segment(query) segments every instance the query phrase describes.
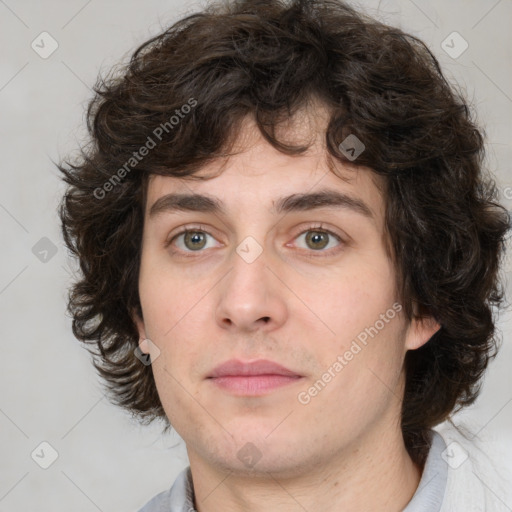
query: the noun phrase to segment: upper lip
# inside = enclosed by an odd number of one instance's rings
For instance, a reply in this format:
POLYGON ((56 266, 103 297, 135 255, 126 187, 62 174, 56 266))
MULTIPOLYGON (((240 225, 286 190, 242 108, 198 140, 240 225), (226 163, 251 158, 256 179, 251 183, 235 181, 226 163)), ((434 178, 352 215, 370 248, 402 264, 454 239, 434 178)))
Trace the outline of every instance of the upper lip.
POLYGON ((278 375, 300 377, 301 375, 279 364, 269 360, 258 360, 250 362, 245 362, 233 359, 225 362, 216 367, 207 378, 213 378, 229 376, 246 376, 269 375, 278 375))

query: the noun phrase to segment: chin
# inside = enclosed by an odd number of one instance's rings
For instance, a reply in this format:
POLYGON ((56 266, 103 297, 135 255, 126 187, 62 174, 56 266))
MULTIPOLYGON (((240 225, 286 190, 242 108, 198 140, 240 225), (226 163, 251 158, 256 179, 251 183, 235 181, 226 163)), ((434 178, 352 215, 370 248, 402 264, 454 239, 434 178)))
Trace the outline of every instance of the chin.
POLYGON ((271 428, 258 428, 253 425, 251 429, 237 430, 233 437, 226 436, 216 442, 211 438, 208 443, 210 448, 215 442, 215 449, 209 452, 207 447, 203 447, 211 464, 225 471, 232 471, 238 475, 270 478, 269 473, 278 478, 291 478, 306 473, 314 462, 313 458, 319 458, 317 454, 309 453, 297 447, 308 446, 306 440, 298 439, 285 430, 281 432, 274 431, 276 424, 271 428))

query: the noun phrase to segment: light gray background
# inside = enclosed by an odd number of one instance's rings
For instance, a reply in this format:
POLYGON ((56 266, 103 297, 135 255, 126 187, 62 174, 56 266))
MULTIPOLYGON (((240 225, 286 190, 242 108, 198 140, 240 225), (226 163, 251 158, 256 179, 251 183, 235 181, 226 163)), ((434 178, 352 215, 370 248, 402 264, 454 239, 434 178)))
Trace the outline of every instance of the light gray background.
MULTIPOLYGON (((84 135, 84 110, 100 68, 104 72, 113 64, 128 57, 138 45, 199 4, 166 0, 125 1, 75 0, 0 0, 0 34, 3 49, 0 70, 1 187, 0 192, 1 259, 0 290, 2 357, 0 361, 0 443, 1 451, 0 488, 0 511, 37 511, 112 512, 136 510, 155 494, 167 488, 187 463, 186 452, 177 434, 161 439, 159 425, 139 427, 125 413, 106 402, 88 355, 72 335, 69 318, 65 315, 66 291, 74 265, 68 258, 61 240, 56 208, 63 190, 53 163, 74 150, 84 135), (47 469, 40 468, 30 455, 44 440, 58 452, 58 459, 47 469), (47 60, 40 57, 30 45, 45 30, 58 42, 58 48, 47 60), (58 248, 56 254, 43 263, 31 250, 45 236, 58 248)), ((511 131, 512 107, 511 0, 360 1, 369 12, 420 37, 432 48, 450 79, 458 81, 468 94, 487 133, 488 168, 498 176, 505 206, 512 208, 511 131), (455 60, 440 45, 455 30, 470 44, 467 50, 455 60)), ((491 365, 480 399, 463 417, 481 437, 494 438, 512 461, 511 314, 506 312, 498 321, 504 341, 500 355, 491 365)), ((509 289, 512 279, 510 260, 506 267, 509 289)))

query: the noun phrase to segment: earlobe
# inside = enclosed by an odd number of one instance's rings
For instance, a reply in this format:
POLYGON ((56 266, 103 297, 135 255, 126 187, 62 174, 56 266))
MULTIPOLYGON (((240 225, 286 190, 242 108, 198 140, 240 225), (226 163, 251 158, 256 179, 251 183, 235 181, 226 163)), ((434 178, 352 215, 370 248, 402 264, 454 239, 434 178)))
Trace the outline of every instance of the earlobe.
POLYGON ((436 332, 440 330, 441 326, 432 316, 413 318, 408 328, 405 343, 406 350, 415 350, 426 344, 436 332))
POLYGON ((149 341, 148 339, 144 337, 145 338, 140 337, 139 342, 139 347, 141 352, 145 354, 150 354, 150 348, 148 342, 149 341))

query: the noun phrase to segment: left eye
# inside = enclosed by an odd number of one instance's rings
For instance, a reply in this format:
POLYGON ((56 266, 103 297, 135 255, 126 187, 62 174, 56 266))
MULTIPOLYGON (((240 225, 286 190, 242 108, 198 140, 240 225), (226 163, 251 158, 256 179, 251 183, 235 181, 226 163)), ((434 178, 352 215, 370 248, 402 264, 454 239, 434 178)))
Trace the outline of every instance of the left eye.
POLYGON ((329 244, 330 239, 334 239, 341 243, 341 239, 335 234, 325 230, 311 229, 300 234, 296 239, 303 237, 307 245, 306 249, 311 249, 315 251, 326 249, 329 244))

